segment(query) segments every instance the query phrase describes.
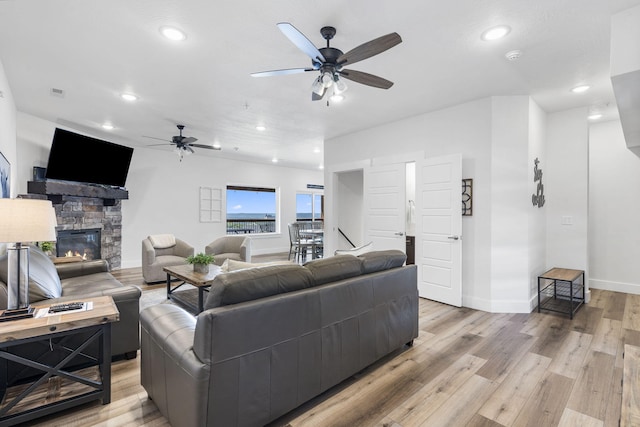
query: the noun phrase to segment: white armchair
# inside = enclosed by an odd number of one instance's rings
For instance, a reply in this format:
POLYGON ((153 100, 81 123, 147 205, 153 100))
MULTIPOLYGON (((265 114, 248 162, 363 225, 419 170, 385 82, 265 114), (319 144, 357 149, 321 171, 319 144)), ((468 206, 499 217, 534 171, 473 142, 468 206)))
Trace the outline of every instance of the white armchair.
POLYGON ((169 266, 181 265, 186 263, 186 258, 191 255, 194 255, 194 248, 187 243, 177 238, 171 234, 160 234, 158 235, 150 235, 142 241, 142 270, 143 278, 146 283, 160 282, 166 280, 166 274, 163 270, 164 267, 169 266))
POLYGON ((222 265, 226 259, 230 259, 238 261, 251 262, 251 237, 240 235, 228 235, 218 238, 205 247, 205 253, 214 256, 214 263, 217 265, 222 265))

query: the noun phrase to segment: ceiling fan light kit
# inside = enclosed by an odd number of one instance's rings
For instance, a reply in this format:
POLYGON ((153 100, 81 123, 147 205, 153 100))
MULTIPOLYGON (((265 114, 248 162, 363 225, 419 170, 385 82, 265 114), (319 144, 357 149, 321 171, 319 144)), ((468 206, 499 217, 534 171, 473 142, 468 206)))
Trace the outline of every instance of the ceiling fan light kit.
MULTIPOLYGON (((186 137, 182 135, 182 132, 185 127, 184 125, 176 125, 179 130, 179 135, 173 136, 169 144, 170 145, 175 145, 174 150, 177 154, 181 162, 184 155, 189 155, 196 152, 192 148, 200 148, 214 150, 221 150, 221 147, 218 145, 195 144, 198 138, 190 137, 186 137)), ((166 145, 168 144, 153 144, 156 145, 166 145)), ((147 138, 160 139, 153 137, 149 137, 147 138)))
POLYGON ((321 100, 330 88, 334 88, 331 97, 339 97, 344 98, 343 92, 347 89, 347 85, 341 78, 347 79, 362 84, 386 90, 392 86, 393 82, 371 74, 359 71, 344 69, 344 65, 350 65, 381 53, 402 42, 401 37, 395 32, 380 37, 360 45, 346 53, 336 48, 330 46, 330 40, 336 35, 336 28, 329 26, 322 27, 320 33, 326 41, 326 47, 318 48, 302 33, 291 24, 286 22, 276 24, 284 35, 295 45, 311 59, 311 67, 303 68, 274 70, 252 73, 252 77, 261 77, 302 73, 310 71, 319 71, 320 75, 315 79, 312 85, 312 101, 321 100))

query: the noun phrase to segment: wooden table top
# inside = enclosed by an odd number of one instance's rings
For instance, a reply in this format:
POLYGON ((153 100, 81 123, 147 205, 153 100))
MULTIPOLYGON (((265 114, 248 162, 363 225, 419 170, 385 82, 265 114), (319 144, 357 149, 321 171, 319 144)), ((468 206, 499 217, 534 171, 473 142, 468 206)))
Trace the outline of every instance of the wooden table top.
POLYGON ((222 273, 221 267, 217 265, 211 264, 209 267, 209 273, 205 274, 194 272, 192 263, 183 265, 164 267, 163 270, 164 271, 172 276, 197 287, 206 286, 210 286, 217 275, 222 273))
MULTIPOLYGON (((36 318, 37 317, 10 321, 0 322, 0 343, 40 336, 56 332, 66 331, 118 321, 121 318, 119 312, 111 296, 99 296, 101 297, 83 298, 79 298, 72 302, 93 302, 93 309, 69 313, 62 312, 58 314, 36 318)), ((37 310, 50 307, 52 303, 45 300, 31 305, 37 310)))
POLYGON ((581 276, 585 272, 582 270, 577 270, 561 268, 553 268, 538 277, 549 279, 559 280, 563 281, 572 282, 581 276))

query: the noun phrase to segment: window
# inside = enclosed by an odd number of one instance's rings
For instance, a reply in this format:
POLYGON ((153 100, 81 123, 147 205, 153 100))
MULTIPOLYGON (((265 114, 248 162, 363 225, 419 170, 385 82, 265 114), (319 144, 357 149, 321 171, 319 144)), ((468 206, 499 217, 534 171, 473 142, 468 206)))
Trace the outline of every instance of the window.
POLYGON ((275 188, 235 186, 227 186, 226 195, 227 229, 227 234, 271 233, 275 233, 277 229, 276 222, 277 218, 276 214, 277 208, 277 193, 275 188))
POLYGON ((322 221, 324 217, 323 210, 323 202, 324 196, 319 193, 296 193, 296 221, 322 221))

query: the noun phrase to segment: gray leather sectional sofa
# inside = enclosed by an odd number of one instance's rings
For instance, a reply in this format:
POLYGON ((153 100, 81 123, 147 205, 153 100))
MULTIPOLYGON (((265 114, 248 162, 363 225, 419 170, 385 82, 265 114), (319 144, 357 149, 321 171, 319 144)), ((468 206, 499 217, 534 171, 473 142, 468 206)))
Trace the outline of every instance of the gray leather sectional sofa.
MULTIPOLYGON (((112 355, 116 358, 135 358, 139 347, 139 301, 141 294, 139 287, 121 284, 110 272, 107 261, 101 260, 74 262, 54 265, 50 258, 33 245, 30 249, 30 262, 29 266, 30 276, 29 294, 31 303, 44 301, 48 304, 85 300, 91 297, 106 295, 112 296, 120 314, 120 321, 112 323, 112 355)), ((14 347, 13 351, 19 354, 38 354, 41 360, 55 363, 68 355, 67 351, 52 350, 48 346, 35 343, 14 347)), ((7 254, 0 256, 0 310, 7 308, 7 254)), ((33 375, 33 371, 15 370, 9 367, 10 382, 33 375)), ((66 368, 87 364, 87 359, 79 356, 69 363, 66 368)), ((86 340, 86 336, 79 334, 72 337, 73 341, 82 343, 86 340)), ((97 354, 91 346, 86 350, 90 354, 97 354)))
POLYGON ((246 269, 219 275, 214 281, 203 312, 195 318, 177 305, 162 304, 146 308, 141 314, 141 381, 149 396, 173 427, 230 426, 261 426, 274 420, 360 371, 386 355, 411 343, 418 335, 418 301, 416 265, 404 266, 406 256, 400 251, 377 251, 358 256, 341 255, 309 262, 304 265, 278 265, 246 269))

